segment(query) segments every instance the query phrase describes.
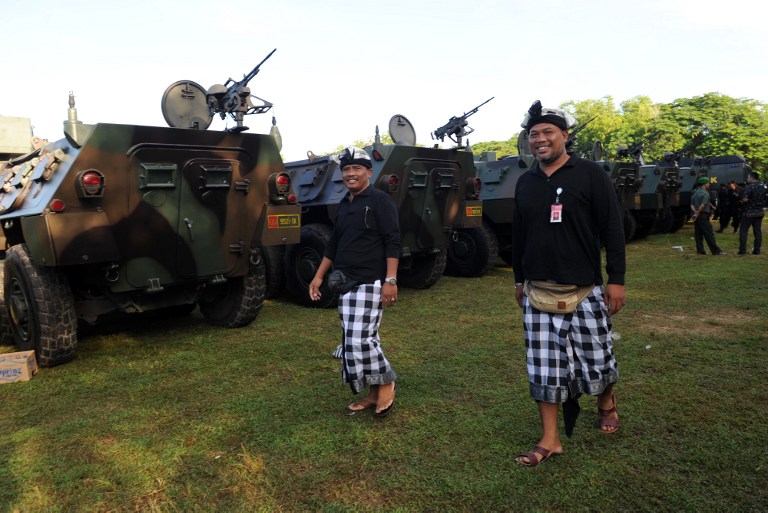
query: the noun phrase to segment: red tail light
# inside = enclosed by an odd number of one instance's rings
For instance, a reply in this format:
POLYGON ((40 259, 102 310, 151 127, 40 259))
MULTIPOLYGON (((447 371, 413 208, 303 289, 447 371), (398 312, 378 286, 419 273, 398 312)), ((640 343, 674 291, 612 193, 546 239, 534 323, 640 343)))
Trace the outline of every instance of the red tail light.
POLYGON ((90 169, 77 174, 76 183, 78 191, 78 196, 81 198, 87 198, 102 197, 103 195, 105 184, 105 176, 99 171, 94 169, 90 169))
POLYGON ((276 179, 277 192, 282 195, 287 193, 290 187, 291 181, 289 175, 284 173, 280 173, 276 179))
POLYGON ((398 190, 399 183, 399 179, 397 175, 390 175, 388 179, 388 184, 389 190, 390 192, 394 192, 398 190))
POLYGON ((60 212, 64 210, 65 208, 65 204, 62 200, 58 199, 53 199, 49 205, 50 209, 55 212, 60 212))
POLYGON ((383 159, 383 157, 378 150, 373 150, 372 155, 373 159, 378 162, 382 161, 383 159))
POLYGON ((477 177, 468 180, 466 186, 466 195, 468 199, 479 199, 479 196, 481 188, 481 181, 479 177, 477 177))

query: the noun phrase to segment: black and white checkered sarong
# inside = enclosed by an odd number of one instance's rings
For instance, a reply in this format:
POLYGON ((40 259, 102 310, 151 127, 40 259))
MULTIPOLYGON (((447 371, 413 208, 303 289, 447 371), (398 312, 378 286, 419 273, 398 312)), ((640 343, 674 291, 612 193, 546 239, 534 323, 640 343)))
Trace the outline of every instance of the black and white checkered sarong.
POLYGON ((567 314, 552 314, 540 311, 530 306, 527 297, 524 298, 523 325, 526 343, 526 358, 531 397, 535 400, 550 403, 564 403, 570 395, 577 397, 582 394, 598 395, 610 384, 618 381, 618 369, 614 354, 611 336, 611 321, 604 303, 602 286, 596 286, 587 298, 580 303, 574 312, 567 314))
POLYGON ((342 377, 344 382, 349 383, 352 390, 356 395, 367 386, 387 384, 395 381, 397 376, 382 351, 378 332, 382 317, 381 283, 378 279, 374 284, 361 284, 339 298, 338 310, 343 332, 344 350, 342 357, 342 377))

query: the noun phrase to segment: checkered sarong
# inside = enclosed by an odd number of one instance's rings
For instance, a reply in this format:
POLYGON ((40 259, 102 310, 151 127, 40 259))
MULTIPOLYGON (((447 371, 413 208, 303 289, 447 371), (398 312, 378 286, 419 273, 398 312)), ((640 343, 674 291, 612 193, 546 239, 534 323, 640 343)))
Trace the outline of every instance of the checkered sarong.
POLYGON ((610 384, 618 381, 618 370, 613 350, 611 335, 611 321, 604 303, 602 286, 596 286, 587 298, 580 303, 574 312, 567 314, 552 314, 539 311, 529 305, 528 298, 524 297, 523 323, 526 345, 526 358, 531 397, 535 400, 550 403, 563 403, 571 396, 576 398, 583 393, 590 395, 598 395, 610 384))
POLYGON ((387 384, 395 381, 397 376, 382 351, 378 332, 383 312, 381 298, 382 283, 378 280, 372 284, 361 284, 339 298, 338 310, 343 332, 344 348, 342 359, 342 377, 344 382, 349 383, 353 392, 357 394, 367 386, 387 384))

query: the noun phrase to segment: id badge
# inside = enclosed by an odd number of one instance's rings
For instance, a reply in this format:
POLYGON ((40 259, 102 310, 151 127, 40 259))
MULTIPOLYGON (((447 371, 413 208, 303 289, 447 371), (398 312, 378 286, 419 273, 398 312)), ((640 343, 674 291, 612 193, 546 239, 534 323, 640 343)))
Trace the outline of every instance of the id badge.
POLYGON ((563 205, 558 203, 551 205, 550 220, 551 223, 558 223, 562 222, 562 209, 563 205))

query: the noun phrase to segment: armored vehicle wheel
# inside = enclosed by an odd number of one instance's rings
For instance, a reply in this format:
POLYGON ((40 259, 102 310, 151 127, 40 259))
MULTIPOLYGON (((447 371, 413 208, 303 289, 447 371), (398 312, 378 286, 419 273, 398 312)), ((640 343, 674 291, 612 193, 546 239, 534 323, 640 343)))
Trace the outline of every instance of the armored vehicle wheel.
POLYGON ((668 233, 670 232, 675 221, 671 210, 667 209, 662 212, 660 216, 653 225, 651 233, 668 233))
POLYGON ((14 345, 13 332, 10 323, 10 319, 6 305, 4 292, 2 286, 4 282, 4 268, 5 262, 0 260, 0 345, 14 345))
POLYGON ((498 241, 493 229, 484 221, 481 227, 458 230, 454 232, 454 236, 449 243, 445 273, 452 276, 469 277, 476 277, 483 276, 494 266, 498 256, 498 241))
POLYGON ((77 321, 71 289, 64 275, 55 269, 36 265, 30 261, 27 247, 23 245, 15 245, 7 251, 5 263, 4 292, 10 319, 10 323, 17 348, 21 350, 35 350, 38 363, 41 367, 47 367, 63 363, 73 359, 77 341, 77 321))
POLYGON ((675 217, 674 222, 670 230, 670 233, 673 233, 681 229, 686 223, 688 219, 687 214, 679 214, 675 217))
POLYGON ((653 227, 654 221, 644 220, 637 221, 637 225, 636 229, 634 233, 633 240, 646 238, 650 233, 653 227))
POLYGON ((324 280, 320 289, 321 299, 313 302, 309 297, 309 286, 322 260, 324 251, 332 232, 329 226, 321 224, 309 224, 301 228, 300 243, 286 247, 284 262, 286 277, 286 288, 293 300, 302 305, 312 307, 325 308, 335 306, 338 300, 338 295, 332 293, 324 280))
POLYGON ((629 211, 625 211, 623 221, 623 225, 625 238, 625 242, 629 242, 635 238, 635 234, 637 229, 637 222, 633 214, 629 211))
POLYGON ((285 287, 285 275, 283 270, 284 246, 266 246, 262 248, 262 255, 265 263, 266 273, 266 292, 265 296, 268 300, 279 296, 285 287))
POLYGON ((254 321, 258 315, 263 305, 266 290, 264 261, 258 251, 252 258, 247 276, 229 278, 224 284, 208 287, 199 301, 200 310, 206 321, 216 326, 231 328, 243 327, 254 321))
POLYGON ((405 287, 417 289, 426 289, 437 283, 441 275, 444 273, 447 261, 447 249, 442 249, 438 253, 426 254, 418 254, 413 256, 410 268, 404 269, 398 271, 398 279, 405 287))

